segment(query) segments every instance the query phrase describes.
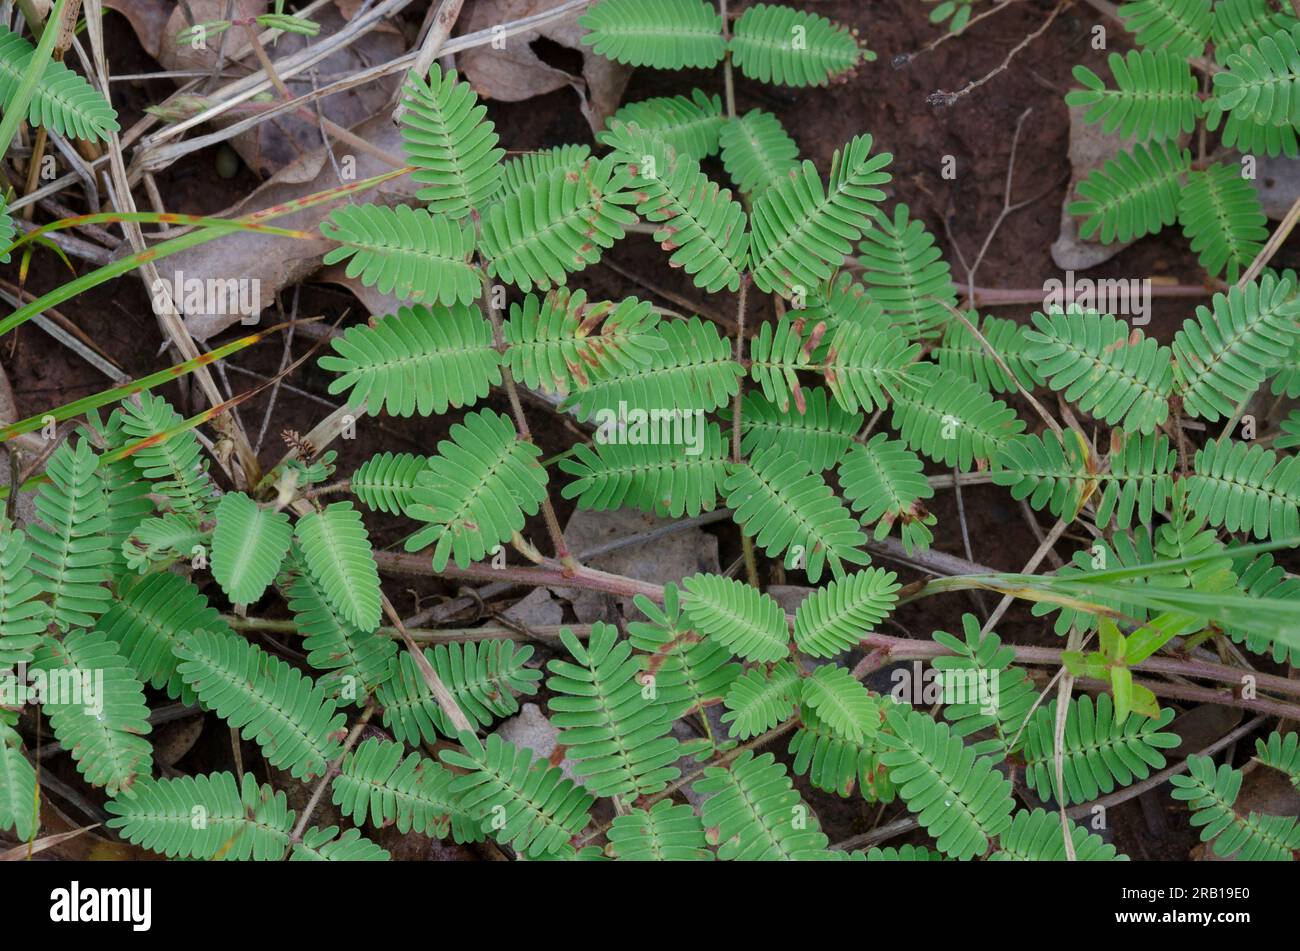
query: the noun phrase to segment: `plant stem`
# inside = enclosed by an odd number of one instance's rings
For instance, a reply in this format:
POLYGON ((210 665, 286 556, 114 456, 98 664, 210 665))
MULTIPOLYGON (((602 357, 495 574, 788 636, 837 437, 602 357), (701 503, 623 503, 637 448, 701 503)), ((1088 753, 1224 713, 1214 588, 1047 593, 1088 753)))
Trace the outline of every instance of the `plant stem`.
MULTIPOLYGON (((547 492, 542 501, 541 508, 545 524, 557 557, 563 566, 566 574, 577 570, 581 567, 569 551, 559 521, 547 492)), ((502 378, 515 423, 522 441, 532 442, 533 437, 524 412, 510 365, 506 362, 501 368, 502 378)), ((483 288, 483 301, 492 325, 494 345, 499 352, 504 352, 505 344, 501 313, 492 300, 492 290, 484 268, 483 288)))
POLYGON ((294 846, 300 842, 309 822, 323 795, 325 790, 340 771, 343 760, 358 740, 361 733, 375 712, 376 704, 373 696, 368 699, 362 714, 350 731, 338 756, 327 767, 326 771, 317 784, 290 836, 282 860, 291 854, 294 846))

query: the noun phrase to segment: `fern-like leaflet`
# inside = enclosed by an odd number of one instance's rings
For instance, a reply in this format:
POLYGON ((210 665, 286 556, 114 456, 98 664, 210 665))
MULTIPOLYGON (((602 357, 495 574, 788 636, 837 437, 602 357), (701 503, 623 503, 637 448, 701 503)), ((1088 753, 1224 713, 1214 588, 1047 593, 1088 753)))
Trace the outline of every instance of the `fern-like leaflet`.
MULTIPOLYGON (((436 63, 431 67, 427 80, 411 72, 406 85, 401 129, 406 155, 417 169, 411 176, 424 185, 417 196, 428 203, 430 212, 454 219, 466 217, 473 208, 481 207, 496 190, 501 178, 501 159, 505 151, 497 147, 498 137, 491 122, 485 120, 486 107, 481 105, 470 86, 459 81, 455 70, 444 72, 436 63)), ((442 245, 444 251, 455 245, 442 245)))
POLYGON ((352 326, 331 342, 334 353, 319 358, 321 368, 342 374, 330 383, 330 393, 349 392, 348 403, 399 416, 443 414, 450 407, 471 406, 501 382, 500 357, 493 346, 492 331, 475 306, 456 305, 452 307, 416 305, 366 325, 352 326))
POLYGON ((293 667, 231 633, 216 631, 194 631, 176 647, 180 675, 205 705, 219 715, 246 738, 259 743, 270 764, 288 770, 294 776, 303 780, 322 775, 340 750, 345 719, 319 685, 293 667))
MULTIPOLYGON (((729 49, 733 61, 742 74, 752 79, 797 87, 825 84, 841 77, 856 66, 865 55, 852 32, 820 15, 783 6, 760 3, 746 9, 735 23, 729 49)), ((867 51, 865 59, 874 59, 875 55, 867 51)))
POLYGON ((866 540, 857 523, 819 474, 813 472, 805 461, 778 446, 772 446, 735 468, 725 486, 727 504, 734 510, 733 517, 771 556, 786 554, 787 565, 804 568, 810 581, 816 582, 828 565, 837 578, 843 576, 846 565, 863 565, 870 561, 864 550, 866 540))
POLYGON ((1010 794, 1011 783, 994 770, 992 759, 980 757, 945 725, 920 712, 898 708, 888 712, 888 731, 880 733, 884 750, 880 757, 900 795, 921 825, 935 838, 938 849, 953 858, 966 859, 985 853, 993 839, 1009 829, 1014 804, 1010 794))
POLYGON ((816 860, 830 857, 827 851, 828 840, 808 806, 801 799, 784 767, 769 752, 758 756, 746 749, 728 768, 709 767, 692 788, 707 797, 700 812, 710 841, 718 845, 718 857, 724 860, 816 860))
POLYGON ((670 735, 671 721, 665 708, 651 700, 643 687, 641 659, 632 655, 631 646, 612 625, 596 623, 585 646, 567 627, 561 630, 560 639, 576 663, 558 659, 550 662, 547 686, 555 694, 549 702, 552 723, 561 729, 558 740, 585 786, 599 796, 629 799, 658 792, 681 775, 673 763, 680 757, 679 742, 670 735))
POLYGON ((482 292, 481 278, 469 261, 474 245, 473 228, 457 224, 448 217, 403 205, 392 208, 372 204, 339 208, 320 226, 323 234, 341 245, 327 253, 323 262, 328 265, 347 260, 346 275, 351 278, 359 277, 363 285, 405 299, 448 305, 472 303, 482 292))
POLYGON ((48 636, 36 652, 33 669, 43 672, 52 690, 42 701, 57 738, 70 753, 83 777, 92 784, 105 787, 111 796, 131 789, 152 770, 153 749, 145 736, 151 732, 143 688, 113 642, 101 633, 80 630, 71 632, 60 641, 48 636))
POLYGON ((287 515, 259 505, 243 493, 229 493, 222 497, 214 512, 216 523, 212 543, 212 573, 233 603, 246 605, 256 602, 275 578, 288 551, 292 536, 292 529, 287 515))
POLYGON ((463 807, 498 841, 534 858, 558 851, 589 822, 589 806, 595 800, 589 791, 563 777, 559 769, 535 758, 531 751, 517 748, 491 733, 482 744, 473 734, 462 732, 459 739, 464 751, 450 749, 440 752, 440 758, 449 765, 467 771, 451 783, 451 793, 460 797, 463 807))
POLYGON ((437 454, 419 476, 410 511, 411 517, 429 523, 406 541, 406 549, 414 552, 432 543, 434 571, 440 571, 452 557, 463 567, 486 556, 491 548, 507 540, 524 526, 525 515, 535 515, 545 495, 546 471, 536 462, 541 450, 520 439, 509 417, 487 411, 471 414, 450 430, 450 439, 439 443, 437 454))
POLYGON ((578 21, 587 31, 581 41, 601 55, 627 65, 669 69, 713 67, 722 59, 725 49, 721 18, 713 5, 702 0, 599 0, 578 21))
POLYGON ((878 187, 891 179, 883 170, 893 160, 889 152, 871 156, 872 136, 860 134, 833 155, 828 183, 824 186, 813 164, 805 160, 790 176, 771 187, 758 198, 751 215, 751 265, 755 284, 762 290, 790 298, 798 287, 806 291, 826 280, 852 250, 851 241, 859 237, 866 228, 874 205, 887 197, 878 187))

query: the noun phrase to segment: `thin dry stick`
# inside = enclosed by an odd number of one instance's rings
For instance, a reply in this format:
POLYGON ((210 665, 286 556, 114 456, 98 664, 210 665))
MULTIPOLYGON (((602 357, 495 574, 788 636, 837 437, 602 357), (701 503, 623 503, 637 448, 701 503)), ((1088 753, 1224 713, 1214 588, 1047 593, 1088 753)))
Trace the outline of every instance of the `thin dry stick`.
MULTIPOLYGON (((734 346, 734 358, 737 364, 743 366, 745 354, 745 326, 747 297, 751 279, 749 274, 745 273, 742 277, 739 295, 737 317, 737 331, 734 346)), ((739 464, 741 460, 742 404, 743 386, 738 384, 737 391, 733 400, 732 441, 732 464, 739 464)), ((748 583, 755 587, 759 587, 759 581, 753 541, 742 528, 741 533, 742 549, 748 583)))
POLYGON ((407 630, 388 598, 381 592, 382 608, 398 632, 417 667, 443 713, 458 732, 464 731, 473 732, 474 726, 467 718, 454 697, 434 669, 428 659, 407 630))
POLYGON ((1011 50, 997 67, 979 79, 970 81, 961 89, 955 92, 948 92, 939 89, 926 98, 930 105, 950 107, 958 101, 1006 70, 1017 55, 1050 27, 1056 18, 1072 0, 1060 0, 1046 20, 1039 28, 1027 36, 1011 50))
MULTIPOLYGON (((450 34, 461 11, 463 0, 441 0, 435 12, 431 6, 424 38, 411 70, 420 77, 426 76, 450 34)), ((393 122, 399 124, 406 111, 406 105, 401 101, 402 93, 400 85, 394 96, 396 106, 392 115, 393 122)))
POLYGON ((1051 430, 1063 441, 1064 433, 1059 423, 1053 418, 1036 398, 1023 386, 1018 377, 1011 369, 1003 358, 974 324, 966 316, 946 302, 940 301, 953 317, 961 321, 990 355, 1016 387, 1018 391, 1031 405, 1051 430))
MULTIPOLYGON (((541 508, 545 524, 557 557, 563 566, 566 573, 576 570, 580 567, 570 552, 548 493, 543 496, 541 508)), ((519 397, 518 391, 510 366, 504 363, 502 367, 502 378, 520 438, 526 442, 532 442, 532 434, 519 397)), ((494 345, 500 353, 505 351, 505 340, 501 314, 493 299, 492 289, 484 270, 483 287, 484 306, 489 315, 493 330, 494 345)))
POLYGON ((375 712, 376 704, 373 696, 368 699, 364 710, 350 731, 338 756, 327 767, 325 773, 317 784, 290 836, 282 857, 287 859, 296 844, 300 842, 310 820, 326 789, 341 770, 341 764, 358 740, 361 733, 375 712))
MULTIPOLYGON (((1038 566, 1061 537, 1069 525, 1069 521, 1063 518, 1056 523, 1040 544, 1021 572, 1023 574, 1031 574, 1035 572, 1038 566)), ((1003 616, 1014 600, 1013 596, 1005 594, 981 631, 986 635, 1003 616)))
MULTIPOLYGON (((1065 789, 1064 778, 1064 758, 1066 723, 1069 709, 1068 705, 1073 690, 1074 676, 1063 665, 1057 690, 1057 706, 1055 717, 1053 739, 1053 760, 1057 791, 1058 809, 1065 852, 1067 861, 1073 862, 1077 860, 1072 838, 1069 820, 1065 812, 1064 797, 1061 791, 1065 789)), ((1077 628, 1072 627, 1069 640, 1069 647, 1076 650, 1079 639, 1077 628)))
MULTIPOLYGON (((112 186, 109 193, 119 211, 130 213, 136 210, 122 156, 122 145, 117 132, 111 132, 109 144, 109 154, 112 186)), ((88 29, 101 93, 107 98, 110 94, 107 62, 104 47, 102 0, 86 0, 88 29)), ((170 295, 162 295, 168 306, 158 319, 164 331, 185 361, 200 358, 200 353, 170 295)), ((213 422, 229 429, 241 466, 238 472, 246 484, 255 484, 260 473, 251 446, 244 431, 223 415, 213 422)), ((223 399, 208 368, 200 365, 193 373, 211 406, 221 405, 223 399)), ((122 226, 134 253, 145 251, 143 235, 138 223, 126 222, 122 226)), ((141 264, 140 273, 147 289, 157 286, 160 274, 152 260, 141 264)))

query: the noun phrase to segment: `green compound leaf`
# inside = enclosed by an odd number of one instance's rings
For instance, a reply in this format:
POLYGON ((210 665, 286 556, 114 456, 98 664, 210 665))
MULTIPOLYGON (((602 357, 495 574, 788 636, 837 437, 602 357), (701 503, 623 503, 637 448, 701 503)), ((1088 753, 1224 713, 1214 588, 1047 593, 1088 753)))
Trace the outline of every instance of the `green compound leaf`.
POLYGON ((1174 55, 1185 58, 1198 57, 1203 53, 1212 28, 1211 0, 1139 0, 1120 4, 1118 11, 1126 29, 1135 35, 1138 45, 1154 50, 1165 50, 1174 55))
POLYGON ((427 80, 411 72, 404 90, 404 107, 401 128, 405 152, 411 164, 418 167, 411 177, 425 186, 417 193, 421 200, 428 202, 430 213, 456 219, 467 217, 472 209, 480 208, 496 190, 501 179, 501 159, 505 153, 497 145, 499 139, 491 122, 485 119, 486 110, 468 84, 459 82, 455 70, 444 72, 436 63, 431 66, 427 80))
POLYGON ((719 141, 723 166, 740 191, 755 199, 798 167, 798 147, 773 114, 755 108, 743 116, 728 120, 721 126, 719 141))
POLYGON ((1222 527, 1231 532, 1251 532, 1258 538, 1289 538, 1300 532, 1300 458, 1288 454, 1279 460, 1277 454, 1261 446, 1225 439, 1208 441, 1195 455, 1194 473, 1188 480, 1188 507, 1212 527, 1222 527))
POLYGON ((874 737, 879 729, 881 717, 879 703, 860 682, 855 679, 847 668, 832 664, 820 665, 804 682, 802 689, 802 701, 815 711, 818 719, 836 735, 852 742, 864 742, 874 737))
POLYGON ((668 346, 654 352, 648 365, 623 366, 593 375, 589 384, 569 396, 562 405, 562 409, 574 411, 580 422, 593 420, 606 431, 606 442, 612 442, 620 419, 630 423, 630 409, 652 413, 660 410, 660 419, 681 421, 682 414, 694 410, 712 411, 728 403, 739 389, 743 368, 734 360, 731 342, 711 323, 694 316, 687 320, 661 321, 656 328, 668 346))
POLYGON ((40 643, 49 621, 49 605, 38 599, 42 589, 31 568, 32 551, 24 533, 16 529, 0 515, 0 670, 32 661, 32 652, 40 643))
MULTIPOLYGON (((1116 722, 1114 705, 1109 693, 1101 693, 1094 702, 1088 694, 1072 699, 1067 709, 1063 761, 1065 805, 1087 802, 1143 779, 1167 765, 1161 750, 1179 746, 1179 737, 1164 730, 1174 718, 1174 711, 1166 707, 1155 720, 1132 713, 1121 723, 1116 722)), ((1055 741, 1056 701, 1038 709, 1025 729, 1026 781, 1046 801, 1060 801, 1054 761, 1055 741)))
POLYGON ((832 657, 857 645, 861 638, 875 629, 893 609, 900 586, 896 581, 897 575, 879 568, 870 568, 830 582, 814 592, 800 604, 795 613, 794 638, 800 651, 814 657, 832 657))
POLYGON ((557 169, 576 172, 584 165, 591 153, 590 147, 583 145, 562 145, 554 148, 520 154, 503 164, 501 183, 491 199, 498 202, 509 195, 515 195, 524 188, 557 169))
POLYGON ((723 115, 721 98, 716 95, 710 97, 698 89, 693 89, 690 98, 681 95, 648 99, 623 105, 607 122, 605 131, 596 137, 604 144, 611 144, 606 137, 619 124, 638 127, 664 142, 680 156, 698 161, 718 153, 720 138, 734 124, 723 115))
POLYGON ((989 315, 981 319, 974 311, 967 317, 1001 359, 1000 364, 963 321, 953 320, 947 323, 942 341, 930 351, 940 366, 994 393, 1003 394, 1018 391, 1017 383, 1029 391, 1044 382, 1035 364, 1026 358, 1025 353, 1030 345, 1024 334, 1024 328, 1014 321, 989 315), (1004 370, 1002 363, 1011 371, 1004 370))
POLYGON ((736 740, 744 740, 764 733, 793 716, 801 693, 801 679, 799 671, 792 662, 783 659, 767 670, 755 666, 733 681, 723 700, 727 712, 722 715, 721 722, 728 724, 729 735, 736 740))
POLYGON ((734 26, 729 48, 733 62, 745 77, 760 81, 797 87, 820 86, 841 78, 856 66, 862 58, 875 59, 875 54, 860 49, 856 37, 850 30, 819 15, 782 6, 760 3, 746 9, 734 26))
POLYGON ((858 263, 863 267, 862 281, 869 299, 879 304, 889 322, 910 339, 936 336, 952 320, 948 307, 957 308, 957 300, 950 267, 944 259, 933 235, 920 220, 911 218, 907 204, 895 204, 892 218, 879 209, 873 211, 873 226, 866 230, 859 247, 858 263))
POLYGON ((1300 735, 1293 732, 1283 735, 1275 731, 1269 735, 1267 741, 1256 738, 1256 758, 1265 765, 1278 770, 1287 775, 1293 784, 1300 790, 1300 735))
MULTIPOLYGON (((82 77, 60 62, 48 61, 40 77, 28 109, 28 120, 34 126, 43 126, 57 135, 91 141, 104 140, 120 128, 115 111, 99 92, 82 77)), ((9 102, 20 83, 35 50, 25 39, 5 27, 0 26, 0 102, 9 102)))
POLYGON ((28 524, 28 541, 33 557, 29 563, 42 592, 49 594, 51 619, 62 631, 72 627, 89 627, 111 604, 112 594, 104 584, 110 580, 110 567, 115 558, 106 535, 109 525, 107 499, 97 472, 98 460, 88 440, 80 437, 61 443, 46 463, 45 471, 50 480, 39 488, 34 506, 39 520, 28 524))
POLYGON ((110 796, 131 790, 152 771, 153 750, 145 735, 151 732, 143 688, 115 645, 103 633, 78 630, 68 634, 60 641, 48 636, 36 652, 33 669, 44 673, 49 688, 41 702, 60 743, 68 750, 87 783, 104 787, 110 796))
POLYGON ((264 508, 242 493, 227 493, 215 507, 216 526, 212 538, 212 573, 232 602, 243 605, 255 603, 278 574, 292 539, 292 529, 287 515, 270 508, 264 508))
POLYGON ((433 760, 414 752, 407 755, 403 744, 370 737, 344 758, 339 774, 332 783, 332 800, 344 816, 361 826, 369 820, 377 829, 392 824, 404 835, 412 831, 434 838, 451 837, 458 843, 483 841, 483 833, 450 789, 456 775, 433 760))
POLYGON ((390 661, 397 650, 396 643, 381 632, 365 631, 348 621, 327 596, 319 581, 301 566, 301 555, 296 553, 291 556, 294 566, 292 579, 283 592, 299 632, 303 637, 302 647, 309 665, 324 674, 318 680, 325 693, 343 706, 348 700, 361 705, 369 692, 387 680, 390 675, 390 661))
POLYGON ((669 440, 650 443, 632 441, 607 443, 597 440, 593 446, 575 445, 572 457, 559 460, 560 470, 577 477, 563 488, 562 494, 565 499, 576 498, 580 508, 604 511, 632 507, 652 514, 693 517, 715 508, 719 492, 728 475, 729 448, 717 423, 704 424, 701 418, 686 417, 694 422, 689 433, 682 427, 682 439, 669 440))
POLYGON ((345 719, 319 685, 293 667, 234 634, 218 631, 195 631, 185 638, 175 651, 180 660, 179 673, 204 704, 262 748, 270 764, 286 770, 301 780, 323 775, 341 748, 345 719))
POLYGON ((824 186, 813 164, 806 160, 787 178, 775 184, 757 199, 751 217, 751 266, 755 284, 763 291, 791 298, 801 289, 806 293, 830 278, 852 249, 852 244, 867 228, 875 205, 887 197, 878 187, 890 181, 890 175, 882 170, 893 160, 889 153, 871 156, 872 136, 860 134, 833 155, 828 183, 824 186))
POLYGON ((628 814, 615 817, 608 833, 611 849, 616 859, 628 861, 713 861, 714 855, 707 847, 704 829, 700 819, 689 805, 677 804, 669 800, 661 800, 649 809, 633 809, 628 814))
POLYGON ((1051 433, 1018 436, 1008 442, 997 455, 992 477, 996 485, 1010 486, 1013 499, 1027 499, 1035 510, 1046 508, 1054 515, 1072 520, 1077 517, 1084 503, 1091 500, 1096 506, 1096 525, 1106 525, 1114 518, 1118 527, 1125 530, 1132 524, 1135 510, 1140 524, 1150 524, 1153 513, 1165 509, 1173 489, 1176 454, 1165 435, 1142 436, 1112 429, 1111 467, 1102 472, 1079 431, 1066 429, 1064 443, 1051 433))
POLYGON ((574 764, 574 773, 598 796, 629 800, 656 793, 681 775, 673 764, 681 757, 680 742, 669 734, 673 725, 669 710, 646 693, 641 658, 633 655, 631 646, 611 624, 594 623, 586 646, 567 628, 561 629, 560 640, 576 663, 557 658, 548 664, 547 686, 555 695, 548 701, 552 723, 561 730, 557 742, 566 749, 565 758, 574 764))
POLYGON ((846 564, 863 565, 871 560, 864 550, 866 539, 856 521, 819 474, 812 471, 806 461, 778 446, 773 446, 734 468, 725 486, 727 505, 733 509, 733 518, 770 556, 786 555, 787 568, 805 569, 810 581, 816 583, 828 564, 836 577, 844 576, 846 564))
POLYGON ((120 584, 113 604, 97 623, 95 628, 114 642, 141 682, 158 689, 165 689, 168 695, 190 703, 195 697, 179 676, 175 650, 191 631, 215 631, 233 636, 230 628, 195 585, 184 577, 168 572, 157 572, 120 584))
POLYGON ((577 21, 587 32, 580 41, 601 55, 627 65, 652 67, 659 69, 708 68, 720 63, 725 51, 722 20, 714 6, 702 0, 599 0, 577 21))
POLYGON ((1226 763, 1216 768, 1211 758, 1193 755, 1187 758, 1188 774, 1171 776, 1173 799, 1186 802, 1192 811, 1192 826, 1201 828, 1201 842, 1213 842, 1214 853, 1222 858, 1235 858, 1242 861, 1293 861, 1293 851, 1300 849, 1300 825, 1295 816, 1274 816, 1251 812, 1243 818, 1233 808, 1242 783, 1243 774, 1226 763))
POLYGON ((503 360, 510 365, 513 377, 527 386, 563 396, 590 385, 594 378, 618 376, 621 372, 636 372, 651 365, 656 353, 667 349, 668 343, 658 331, 659 317, 650 303, 629 296, 620 301, 588 301, 585 291, 556 288, 545 296, 527 295, 522 304, 511 303, 510 316, 503 329, 508 349, 503 360))
POLYGON ((742 582, 716 575, 698 574, 682 581, 687 595, 684 609, 691 626, 704 636, 715 640, 745 660, 757 662, 775 662, 789 655, 789 633, 781 606, 773 598, 742 582))
POLYGON ((828 399, 826 389, 802 387, 792 394, 792 403, 783 410, 760 393, 752 392, 746 394, 742 404, 742 456, 752 456, 775 445, 787 448, 808 462, 814 472, 823 472, 832 467, 844 457, 856 434, 861 430, 864 419, 862 413, 845 411, 837 402, 828 399))
POLYGON ((1268 0, 1220 0, 1214 6, 1211 30, 1215 61, 1221 66, 1226 65, 1229 55, 1233 53, 1240 53, 1245 46, 1256 44, 1260 38, 1285 25, 1292 16, 1290 12, 1283 14, 1273 9, 1268 0))
POLYGON ((397 416, 445 414, 449 407, 471 406, 501 382, 500 357, 493 345, 491 326, 482 318, 477 306, 431 307, 416 305, 366 325, 353 326, 330 342, 334 352, 318 358, 321 368, 342 374, 329 385, 331 395, 347 391, 349 406, 367 405, 372 411, 384 410, 397 416))
POLYGON ((223 773, 156 779, 144 777, 129 794, 109 801, 104 805, 110 816, 106 824, 130 842, 172 858, 235 861, 279 861, 288 847, 295 813, 288 808, 286 794, 266 784, 259 786, 251 774, 246 774, 238 785, 233 773, 223 773))
POLYGON ((633 184, 626 170, 620 170, 616 156, 607 156, 601 160, 589 159, 578 171, 558 167, 490 207, 483 219, 480 248, 489 261, 489 274, 529 292, 535 286, 544 290, 566 283, 567 275, 581 270, 600 259, 601 252, 623 236, 625 227, 635 222, 636 216, 621 205, 634 203, 634 197, 624 190, 633 184))
POLYGON ((451 426, 450 439, 439 442, 438 452, 420 474, 409 513, 411 517, 428 524, 406 540, 406 551, 416 551, 433 544, 433 569, 440 572, 453 556, 457 565, 464 567, 483 558, 498 544, 507 541, 525 525, 525 515, 535 515, 545 497, 546 471, 538 462, 540 449, 520 439, 509 417, 489 411, 467 414, 463 423, 451 426))
POLYGON ((976 751, 950 732, 949 727, 920 712, 899 707, 888 712, 888 730, 879 734, 885 750, 879 755, 901 797, 923 827, 935 838, 938 849, 953 858, 966 859, 985 853, 992 840, 1010 828, 1012 811, 1011 782, 994 769, 994 759, 976 756, 976 751))
POLYGON ((656 134, 638 127, 612 123, 602 139, 614 149, 614 154, 630 177, 629 188, 637 201, 636 212, 648 221, 659 225, 653 236, 665 251, 671 252, 670 266, 683 269, 693 280, 696 286, 712 293, 724 289, 738 291, 749 245, 744 208, 728 191, 709 180, 695 160, 677 154, 656 134))
POLYGON ((827 850, 828 841, 811 809, 802 801, 783 765, 769 752, 756 757, 752 750, 746 750, 727 767, 708 767, 693 787, 696 792, 707 797, 701 810, 708 841, 718 845, 718 857, 725 861, 817 860, 831 857, 827 850))
POLYGON ((1168 399, 1173 389, 1174 380, 1170 350, 1110 314, 1072 312, 1033 313, 1034 330, 1025 333, 1032 346, 1026 352, 1027 358, 1036 362, 1053 390, 1110 425, 1116 425, 1148 435, 1165 422, 1169 414, 1168 399))
POLYGON ((1216 163, 1202 172, 1191 172, 1179 201, 1179 221, 1201 264, 1211 276, 1218 276, 1226 270, 1226 279, 1233 283, 1262 250, 1270 232, 1260 199, 1253 185, 1241 175, 1236 167, 1216 163))
POLYGON ((301 840, 294 844, 289 861, 326 861, 347 862, 370 861, 388 861, 392 859, 389 852, 363 836, 357 829, 349 829, 341 834, 336 826, 322 828, 314 827, 305 831, 301 840))
MULTIPOLYGON (((511 641, 471 642, 440 644, 424 649, 425 657, 470 721, 484 727, 519 712, 518 694, 533 695, 542 676, 541 672, 526 666, 534 651, 530 645, 517 646, 511 641)), ((389 659, 389 674, 378 690, 377 696, 384 708, 384 723, 398 740, 414 745, 422 742, 437 743, 440 735, 455 738, 456 730, 449 722, 409 653, 404 652, 389 659)))
POLYGON ((1185 132, 1191 133, 1202 110, 1197 81, 1185 58, 1168 51, 1131 50, 1124 56, 1114 52, 1109 55, 1107 62, 1115 83, 1115 89, 1108 89, 1096 73, 1082 65, 1074 66, 1073 75, 1087 89, 1071 91, 1065 98, 1067 105, 1085 107, 1084 121, 1090 123, 1100 122, 1104 133, 1111 136, 1118 130, 1122 138, 1155 139, 1172 139, 1185 132))
POLYGON ((1213 422, 1234 416, 1237 406, 1258 389, 1275 367, 1286 363, 1300 331, 1300 300, 1295 297, 1295 284, 1264 273, 1257 282, 1230 289, 1227 295, 1214 294, 1211 310, 1198 305, 1195 318, 1184 321, 1172 344, 1177 391, 1188 414, 1213 422))
MULTIPOLYGON (((1011 827, 1000 836, 997 850, 989 857, 991 861, 1068 861, 1062 831, 1060 814, 1039 809, 1029 810, 1021 809, 1015 813, 1011 827)), ((1128 857, 1117 853, 1115 846, 1108 844, 1099 836, 1072 822, 1068 822, 1075 861, 1125 861, 1128 857)))
POLYGON ((394 514, 406 514, 414 501, 414 492, 420 473, 427 469, 430 457, 408 453, 383 452, 373 456, 356 469, 349 481, 350 487, 362 503, 372 510, 394 514))
POLYGON ((589 809, 595 798, 586 789, 564 778, 558 767, 550 766, 526 749, 518 749, 491 733, 482 744, 471 732, 460 733, 459 741, 465 750, 445 749, 439 757, 450 766, 469 771, 453 780, 451 791, 485 831, 498 841, 534 858, 559 851, 590 821, 589 809))
POLYGON ((351 623, 361 630, 372 631, 378 627, 381 613, 379 578, 371 544, 360 514, 350 502, 338 502, 301 518, 297 524, 297 538, 306 567, 319 584, 332 605, 351 623))
POLYGON ((39 827, 39 794, 35 769, 23 753, 21 736, 7 724, 0 720, 0 830, 12 830, 21 841, 32 841, 39 827))
POLYGON ((459 225, 447 217, 430 215, 427 211, 403 205, 394 208, 371 204, 337 208, 321 225, 322 234, 342 245, 326 253, 324 263, 328 265, 347 260, 347 276, 400 299, 452 305, 473 303, 482 293, 482 280, 470 261, 474 246, 473 228, 459 225))
POLYGON ((1086 218, 1080 227, 1080 236, 1086 240, 1096 239, 1106 244, 1131 241, 1162 229, 1176 221, 1183 177, 1190 169, 1191 157, 1189 150, 1180 150, 1173 141, 1164 143, 1136 144, 1131 150, 1119 152, 1077 186, 1079 199, 1068 205, 1068 213, 1086 218))
POLYGON ((911 372, 908 384, 898 388, 894 402, 891 423, 911 449, 947 466, 969 471, 977 461, 991 462, 1002 447, 1026 427, 1009 406, 989 395, 978 386, 934 365, 921 363, 911 372))
POLYGON ((916 547, 927 548, 933 538, 930 528, 937 520, 926 509, 923 500, 933 497, 934 491, 924 474, 922 460, 902 442, 890 439, 886 433, 877 433, 866 444, 854 443, 840 462, 838 473, 843 494, 864 525, 875 524, 874 538, 878 541, 886 537, 897 523, 903 544, 909 553, 916 547))
POLYGON ((653 674, 657 702, 669 709, 672 716, 676 719, 721 701, 742 670, 740 664, 734 663, 730 651, 715 641, 692 631, 681 609, 680 589, 670 582, 665 588, 662 608, 643 595, 634 597, 635 606, 648 620, 629 622, 628 627, 629 640, 636 649, 651 655, 648 661, 653 674))

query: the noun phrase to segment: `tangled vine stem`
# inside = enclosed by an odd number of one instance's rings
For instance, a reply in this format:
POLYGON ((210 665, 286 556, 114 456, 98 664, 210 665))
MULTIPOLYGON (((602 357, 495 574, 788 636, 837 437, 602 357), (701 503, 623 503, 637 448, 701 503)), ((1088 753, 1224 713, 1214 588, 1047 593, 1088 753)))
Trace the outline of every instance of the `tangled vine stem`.
MULTIPOLYGON (((508 567, 473 566, 469 569, 448 567, 442 574, 453 579, 506 581, 535 587, 562 586, 601 592, 621 597, 645 596, 658 603, 663 603, 664 586, 584 567, 570 576, 554 567, 508 567)), ((1154 656, 1133 665, 1133 669, 1174 677, 1196 677, 1240 687, 1246 674, 1254 678, 1259 688, 1300 698, 1300 681, 1198 660, 1154 656)), ((1300 707, 1263 700, 1251 700, 1206 689, 1169 684, 1146 683, 1157 695, 1214 703, 1299 719, 1300 707)), ((871 632, 860 637, 859 645, 885 652, 881 657, 888 662, 929 659, 954 653, 936 642, 915 640, 871 632)), ((949 577, 916 584, 900 592, 899 604, 927 595, 967 589, 978 589, 1008 594, 1008 586, 987 575, 949 577)), ((381 570, 399 577, 429 577, 427 557, 419 554, 375 552, 381 570)), ((1012 645, 1016 661, 1033 665, 1060 666, 1063 653, 1060 649, 1012 645)), ((786 614, 787 624, 793 629, 795 615, 786 614)))

